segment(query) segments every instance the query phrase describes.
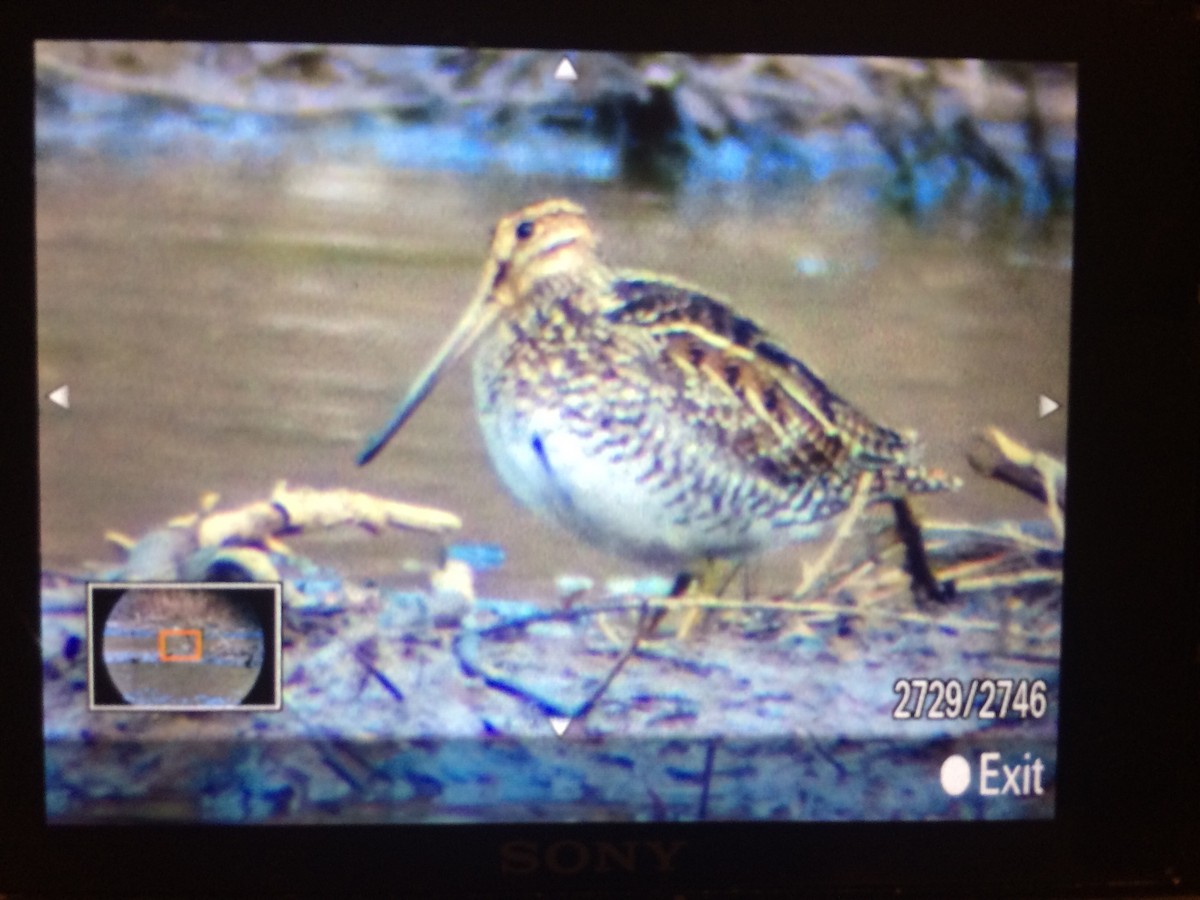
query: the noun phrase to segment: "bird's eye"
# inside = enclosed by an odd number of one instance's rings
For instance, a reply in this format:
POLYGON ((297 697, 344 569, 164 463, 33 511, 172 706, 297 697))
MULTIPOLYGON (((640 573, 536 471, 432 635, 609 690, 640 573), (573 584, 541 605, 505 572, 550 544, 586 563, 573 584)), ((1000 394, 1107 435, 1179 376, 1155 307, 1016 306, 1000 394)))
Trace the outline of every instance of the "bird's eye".
POLYGON ((515 230, 516 237, 520 240, 524 240, 529 238, 533 234, 534 228, 533 222, 527 221, 522 221, 517 226, 515 230))

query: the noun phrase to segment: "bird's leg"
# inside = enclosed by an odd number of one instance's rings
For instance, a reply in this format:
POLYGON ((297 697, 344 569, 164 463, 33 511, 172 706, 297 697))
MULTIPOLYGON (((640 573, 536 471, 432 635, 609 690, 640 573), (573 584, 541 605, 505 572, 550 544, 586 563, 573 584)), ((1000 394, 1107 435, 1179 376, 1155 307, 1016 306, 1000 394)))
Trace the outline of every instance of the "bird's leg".
POLYGON ((905 569, 912 578, 912 590, 918 605, 930 601, 945 603, 954 597, 954 585, 952 581, 939 582, 931 569, 920 527, 907 500, 903 497, 891 500, 898 534, 905 548, 905 569))
MULTIPOLYGON (((685 596, 695 581, 695 577, 691 572, 680 572, 667 596, 672 599, 685 596)), ((643 638, 650 639, 656 634, 658 627, 669 611, 669 607, 656 607, 644 625, 643 638)))
MULTIPOLYGON (((698 571, 680 573, 669 595, 669 599, 683 599, 690 596, 702 598, 721 596, 741 567, 741 563, 717 559, 705 559, 698 567, 698 571)), ((685 607, 675 635, 675 639, 686 639, 706 612, 700 605, 685 607)), ((646 624, 643 637, 649 641, 654 637, 660 624, 670 610, 666 607, 660 607, 653 612, 646 624)))
MULTIPOLYGON (((705 597, 720 597, 741 568, 741 563, 710 558, 703 562, 698 576, 691 581, 689 593, 705 597)), ((706 610, 699 606, 685 608, 676 636, 680 640, 685 640, 697 623, 701 621, 710 610, 706 610)))
POLYGON ((841 518, 835 533, 816 561, 810 566, 805 566, 802 573, 802 580, 793 592, 794 597, 804 597, 815 587, 824 576, 866 507, 870 492, 870 484, 874 476, 872 472, 862 472, 858 477, 849 506, 841 518))

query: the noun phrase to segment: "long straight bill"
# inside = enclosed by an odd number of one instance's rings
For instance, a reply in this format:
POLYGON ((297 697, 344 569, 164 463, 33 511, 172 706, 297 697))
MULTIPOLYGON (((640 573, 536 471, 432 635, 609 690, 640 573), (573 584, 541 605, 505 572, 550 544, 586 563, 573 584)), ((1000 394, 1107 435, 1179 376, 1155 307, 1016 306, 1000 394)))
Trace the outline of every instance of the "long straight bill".
POLYGON ((451 333, 419 375, 385 427, 371 437, 357 457, 357 464, 361 466, 371 461, 398 431, 434 387, 443 369, 452 364, 467 350, 494 319, 499 306, 487 302, 489 295, 482 291, 480 296, 470 305, 451 333))

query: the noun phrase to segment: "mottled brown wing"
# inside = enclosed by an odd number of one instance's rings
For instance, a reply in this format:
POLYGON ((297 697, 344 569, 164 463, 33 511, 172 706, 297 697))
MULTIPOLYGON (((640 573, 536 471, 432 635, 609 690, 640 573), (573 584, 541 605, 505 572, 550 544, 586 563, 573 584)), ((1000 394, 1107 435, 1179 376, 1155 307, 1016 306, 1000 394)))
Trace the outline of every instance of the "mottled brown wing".
POLYGON ((726 304, 689 285, 639 273, 622 272, 612 284, 618 304, 605 314, 612 323, 636 325, 654 335, 677 365, 733 392, 760 426, 742 430, 734 439, 737 452, 755 460, 757 468, 773 482, 801 483, 830 471, 850 474, 846 469, 879 469, 907 462, 909 445, 897 432, 879 425, 834 393, 811 369, 780 347, 754 322, 733 312, 726 304))

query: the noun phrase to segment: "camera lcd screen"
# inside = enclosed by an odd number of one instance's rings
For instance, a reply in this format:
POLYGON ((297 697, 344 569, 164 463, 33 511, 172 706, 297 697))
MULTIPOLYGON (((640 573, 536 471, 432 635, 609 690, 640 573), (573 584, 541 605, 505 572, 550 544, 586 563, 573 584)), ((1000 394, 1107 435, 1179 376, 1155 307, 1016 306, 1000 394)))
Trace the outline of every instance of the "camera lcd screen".
POLYGON ((165 822, 257 824, 1050 819, 1054 816, 1066 472, 1076 97, 1075 66, 1048 62, 380 46, 38 41, 36 59, 36 242, 46 803, 50 823, 165 822))

